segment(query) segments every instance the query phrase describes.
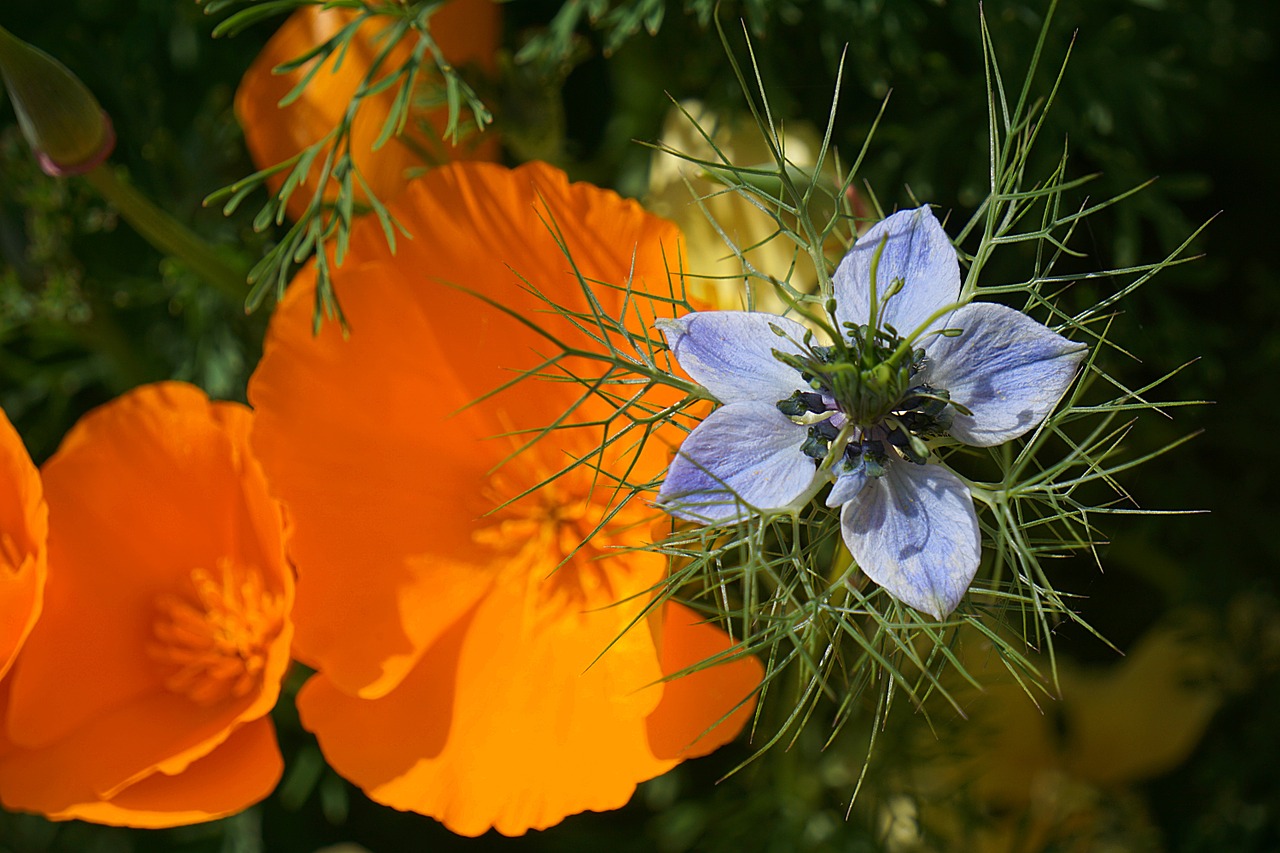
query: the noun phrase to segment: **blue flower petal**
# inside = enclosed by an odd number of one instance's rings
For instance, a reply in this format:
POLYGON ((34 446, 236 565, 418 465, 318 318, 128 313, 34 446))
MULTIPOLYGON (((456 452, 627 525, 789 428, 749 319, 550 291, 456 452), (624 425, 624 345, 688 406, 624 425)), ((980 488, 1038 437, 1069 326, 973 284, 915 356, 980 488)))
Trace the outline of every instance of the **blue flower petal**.
POLYGON ((808 430, 780 413, 773 403, 744 402, 725 405, 706 418, 684 441, 676 458, 672 461, 657 500, 663 510, 686 520, 707 523, 740 521, 752 514, 751 509, 770 510, 787 506, 804 493, 817 475, 815 461, 800 451, 808 430))
POLYGON ((971 303, 953 314, 948 326, 962 330, 957 337, 938 336, 926 347, 929 361, 923 376, 926 381, 949 392, 951 399, 970 409, 972 415, 956 415, 949 434, 961 442, 975 446, 993 446, 1011 440, 1034 428, 1048 415, 1072 381, 1086 352, 1086 345, 1068 340, 1020 312, 996 303, 971 303))
POLYGON ((835 507, 846 503, 855 498, 862 491, 868 480, 864 465, 860 464, 855 467, 839 474, 825 502, 828 507, 835 507))
POLYGON ((882 478, 871 479, 855 500, 846 503, 841 515, 843 539, 862 571, 897 600, 940 619, 954 610, 965 594, 978 568, 980 556, 979 530, 969 490, 951 471, 939 465, 891 462, 882 478))
POLYGON ((724 404, 751 401, 774 403, 787 398, 798 389, 808 390, 798 371, 780 362, 771 352, 775 350, 798 354, 807 329, 794 320, 767 313, 732 311, 693 312, 675 319, 659 319, 655 325, 662 331, 675 358, 692 379, 704 387, 724 404), (771 327, 779 328, 787 337, 776 335, 771 327))
MULTIPOLYGON (((871 312, 871 272, 872 262, 883 240, 884 246, 877 268, 876 284, 878 327, 892 326, 901 336, 910 335, 925 324, 933 314, 958 299, 961 284, 956 249, 928 206, 912 210, 900 211, 879 222, 860 237, 838 266, 833 278, 837 307, 837 317, 840 323, 869 324, 871 312), (903 289, 884 302, 884 295, 897 277, 904 281, 903 289)), ((929 322, 928 329, 935 330, 947 327, 946 317, 929 322)), ((927 344, 929 339, 919 339, 919 345, 927 344)))

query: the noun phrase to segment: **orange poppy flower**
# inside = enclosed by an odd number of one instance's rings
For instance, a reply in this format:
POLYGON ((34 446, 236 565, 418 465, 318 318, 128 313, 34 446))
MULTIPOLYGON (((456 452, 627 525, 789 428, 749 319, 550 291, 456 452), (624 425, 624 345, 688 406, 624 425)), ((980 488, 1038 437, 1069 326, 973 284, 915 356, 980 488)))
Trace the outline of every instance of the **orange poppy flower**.
MULTIPOLYGON (((243 77, 234 104, 252 160, 260 170, 285 161, 333 130, 376 58, 384 51, 390 18, 371 18, 361 25, 346 51, 325 59, 299 97, 281 108, 280 103, 313 67, 313 62, 284 74, 272 73, 277 66, 302 56, 340 31, 358 17, 357 10, 309 5, 296 10, 275 33, 243 77)), ((407 172, 457 159, 493 160, 499 155, 496 137, 486 131, 455 146, 443 141, 448 109, 441 107, 414 114, 402 132, 374 152, 373 147, 392 108, 398 85, 364 98, 351 130, 351 151, 355 164, 378 198, 387 202, 403 188, 407 172)), ((474 64, 493 74, 500 35, 500 15, 495 0, 453 0, 430 17, 431 35, 452 65, 474 64)), ((381 78, 395 71, 412 55, 416 38, 409 36, 393 46, 380 67, 381 78)), ((315 187, 298 189, 288 200, 288 213, 297 220, 305 209, 315 187)), ((268 181, 274 192, 279 190, 288 172, 281 172, 268 181)), ((333 199, 337 186, 326 187, 326 199, 333 199)), ((365 198, 357 183, 357 197, 365 198)))
POLYGON ((4 413, 0 410, 0 680, 7 673, 19 649, 30 632, 40 612, 47 571, 47 511, 40 477, 21 440, 4 413))
POLYGON ((283 767, 268 713, 275 703, 289 656, 292 577, 284 556, 281 510, 268 495, 262 471, 247 447, 252 413, 240 404, 211 402, 192 385, 164 383, 137 389, 85 416, 42 469, 50 520, 48 581, 43 613, 14 664, 0 721, 0 799, 8 808, 114 824, 156 828, 207 820, 241 810, 271 792, 283 767))
MULTIPOLYGON (((667 571, 663 556, 642 550, 657 512, 638 498, 618 507, 610 473, 619 469, 612 453, 555 479, 551 485, 520 496, 600 443, 600 429, 557 429, 509 460, 517 439, 492 437, 545 426, 563 414, 582 389, 569 383, 529 380, 467 408, 552 348, 523 324, 442 281, 474 289, 585 347, 590 337, 549 313, 533 290, 570 309, 587 312, 586 297, 548 224, 552 223, 585 278, 667 293, 667 260, 677 258, 678 230, 611 192, 575 183, 548 165, 532 163, 515 170, 484 164, 452 164, 414 182, 392 211, 419 236, 402 244, 393 262, 372 221, 356 227, 350 262, 334 276, 351 334, 330 323, 312 337, 313 275, 299 276, 276 311, 249 395, 257 410, 253 443, 295 526, 289 550, 299 569, 296 654, 319 671, 298 694, 299 711, 333 767, 381 803, 434 816, 458 833, 477 836, 492 827, 509 836, 553 825, 571 813, 621 807, 640 782, 726 743, 742 729, 762 673, 758 661, 748 657, 664 683, 662 678, 731 648, 730 638, 675 602, 643 612, 667 571)), ((659 474, 670 452, 655 438, 627 477, 640 482, 659 474)), ((596 287, 605 311, 620 312, 624 293, 596 287)), ((585 408, 572 415, 583 423, 599 415, 585 408)))

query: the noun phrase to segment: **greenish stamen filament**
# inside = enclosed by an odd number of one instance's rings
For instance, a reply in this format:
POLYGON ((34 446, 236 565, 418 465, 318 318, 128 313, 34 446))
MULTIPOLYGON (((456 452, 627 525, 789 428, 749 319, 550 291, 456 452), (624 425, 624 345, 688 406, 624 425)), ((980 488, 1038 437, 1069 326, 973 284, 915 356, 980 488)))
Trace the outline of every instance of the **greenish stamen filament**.
POLYGON ((898 458, 925 465, 930 454, 928 439, 946 435, 956 412, 967 413, 964 407, 952 402, 947 391, 916 380, 926 363, 924 349, 904 349, 904 341, 890 330, 846 324, 847 341, 834 346, 814 345, 806 341, 801 354, 773 351, 776 358, 797 370, 804 385, 787 398, 776 403, 777 409, 795 423, 809 428, 800 450, 820 465, 864 466, 869 477, 883 476, 887 461, 898 458), (910 361, 900 359, 901 352, 911 352, 910 361), (834 450, 840 459, 828 460, 834 450), (837 442, 844 429, 846 437, 837 442))

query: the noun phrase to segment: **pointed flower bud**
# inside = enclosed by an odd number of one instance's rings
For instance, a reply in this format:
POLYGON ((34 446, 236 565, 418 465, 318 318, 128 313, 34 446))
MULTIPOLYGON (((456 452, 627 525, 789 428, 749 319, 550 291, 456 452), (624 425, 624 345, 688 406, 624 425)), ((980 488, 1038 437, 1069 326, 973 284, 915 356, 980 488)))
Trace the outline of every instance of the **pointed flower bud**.
POLYGON ((59 61, 0 28, 0 75, 12 101, 20 128, 35 152, 43 170, 52 177, 81 174, 99 166, 114 148, 115 136, 111 121, 88 88, 59 61))

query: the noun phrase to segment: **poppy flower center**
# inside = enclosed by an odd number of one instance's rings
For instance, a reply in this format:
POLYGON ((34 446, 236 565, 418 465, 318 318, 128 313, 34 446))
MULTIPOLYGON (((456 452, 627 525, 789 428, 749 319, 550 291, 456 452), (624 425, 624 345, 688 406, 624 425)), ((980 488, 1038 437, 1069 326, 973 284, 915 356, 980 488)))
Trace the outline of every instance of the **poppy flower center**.
POLYGON ((157 600, 152 642, 147 653, 166 668, 165 687, 203 706, 247 696, 260 684, 267 662, 268 648, 283 626, 283 596, 266 590, 261 573, 224 557, 214 572, 199 567, 190 572, 190 588, 182 594, 162 594, 157 600))
POLYGON ((525 573, 527 583, 536 584, 538 600, 563 599, 591 602, 612 594, 609 571, 626 569, 609 558, 643 544, 653 513, 636 500, 617 508, 613 481, 584 464, 562 473, 538 463, 536 449, 517 458, 492 477, 485 495, 496 502, 508 501, 488 517, 491 523, 474 533, 474 540, 503 556, 504 571, 525 573))

